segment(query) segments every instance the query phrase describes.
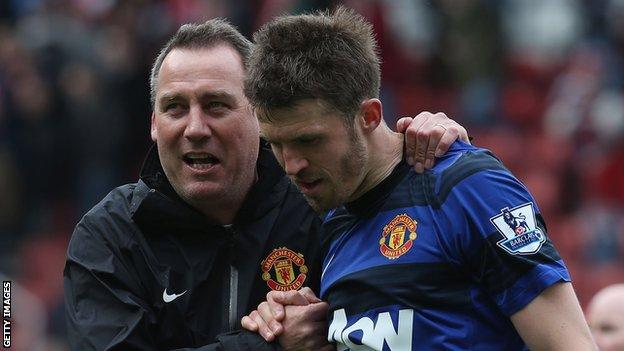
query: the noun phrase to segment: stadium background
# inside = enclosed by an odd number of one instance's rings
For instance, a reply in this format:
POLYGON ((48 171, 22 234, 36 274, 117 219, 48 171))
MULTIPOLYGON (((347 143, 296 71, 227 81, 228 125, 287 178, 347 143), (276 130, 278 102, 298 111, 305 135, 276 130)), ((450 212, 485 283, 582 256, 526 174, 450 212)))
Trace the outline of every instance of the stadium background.
MULTIPOLYGON (((624 0, 451 0, 429 1, 407 0, 355 0, 343 2, 366 16, 375 26, 383 57, 382 92, 386 118, 393 125, 396 117, 425 110, 445 112, 466 126, 478 145, 492 149, 534 194, 546 218, 550 234, 571 271, 582 305, 601 287, 624 279, 624 0)), ((13 280, 13 347, 17 350, 65 350, 61 275, 67 241, 78 218, 115 186, 136 180, 142 158, 149 145, 149 118, 148 71, 158 49, 181 23, 221 16, 232 20, 246 36, 275 15, 331 6, 336 1, 290 0, 0 0, 0 274, 13 280)))

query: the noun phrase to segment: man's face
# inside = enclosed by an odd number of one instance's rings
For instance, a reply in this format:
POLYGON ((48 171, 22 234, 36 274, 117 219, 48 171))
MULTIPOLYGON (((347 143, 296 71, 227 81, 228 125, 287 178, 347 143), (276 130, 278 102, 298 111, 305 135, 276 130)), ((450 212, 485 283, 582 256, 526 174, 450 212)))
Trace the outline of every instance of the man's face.
POLYGON ((271 143, 273 152, 287 174, 300 189, 314 209, 320 212, 336 207, 349 200, 364 179, 367 156, 365 146, 357 131, 357 125, 352 132, 345 126, 340 113, 327 107, 320 100, 302 100, 293 107, 274 110, 270 112, 271 121, 260 123, 261 134, 271 143))
POLYGON ((611 292, 598 297, 590 304, 587 315, 589 324, 596 342, 602 351, 624 351, 624 291, 617 293, 611 292))
POLYGON ((174 49, 166 57, 159 72, 155 106, 151 122, 151 137, 157 144, 160 160, 166 175, 176 192, 187 202, 192 205, 202 204, 202 200, 222 203, 229 198, 244 198, 255 175, 255 166, 259 144, 257 121, 243 92, 243 82, 244 72, 239 55, 229 45, 219 45, 211 48, 195 49, 174 49))

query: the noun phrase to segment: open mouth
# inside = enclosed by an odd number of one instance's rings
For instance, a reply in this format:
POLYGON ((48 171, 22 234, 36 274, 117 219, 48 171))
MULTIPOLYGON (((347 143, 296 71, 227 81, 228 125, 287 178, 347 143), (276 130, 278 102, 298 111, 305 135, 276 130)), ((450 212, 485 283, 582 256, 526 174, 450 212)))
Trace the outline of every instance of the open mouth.
POLYGON ((211 168, 211 167, 220 163, 220 160, 210 153, 192 152, 184 155, 183 160, 187 165, 194 169, 201 170, 205 170, 211 168))

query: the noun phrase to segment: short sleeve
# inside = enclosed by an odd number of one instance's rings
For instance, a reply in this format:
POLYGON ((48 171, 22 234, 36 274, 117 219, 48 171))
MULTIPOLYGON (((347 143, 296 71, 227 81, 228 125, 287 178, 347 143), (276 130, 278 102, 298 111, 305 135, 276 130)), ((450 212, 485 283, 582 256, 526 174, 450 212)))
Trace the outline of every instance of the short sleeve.
POLYGON ((523 184, 519 181, 490 154, 485 152, 473 156, 471 166, 458 170, 451 176, 441 177, 435 187, 439 196, 436 210, 441 212, 443 232, 440 239, 450 259, 464 269, 496 303, 505 315, 510 316, 524 307, 548 287, 560 281, 570 281, 570 276, 565 265, 548 237, 546 226, 535 201, 523 184))

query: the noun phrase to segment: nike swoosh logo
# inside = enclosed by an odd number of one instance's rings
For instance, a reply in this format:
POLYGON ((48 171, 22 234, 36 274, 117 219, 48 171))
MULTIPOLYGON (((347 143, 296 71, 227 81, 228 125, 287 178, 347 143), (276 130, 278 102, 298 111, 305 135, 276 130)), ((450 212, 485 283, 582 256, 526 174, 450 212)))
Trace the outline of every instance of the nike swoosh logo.
POLYGON ((167 303, 174 301, 174 300, 183 295, 188 291, 186 290, 179 294, 167 294, 167 290, 166 288, 164 289, 162 297, 164 302, 167 303))

